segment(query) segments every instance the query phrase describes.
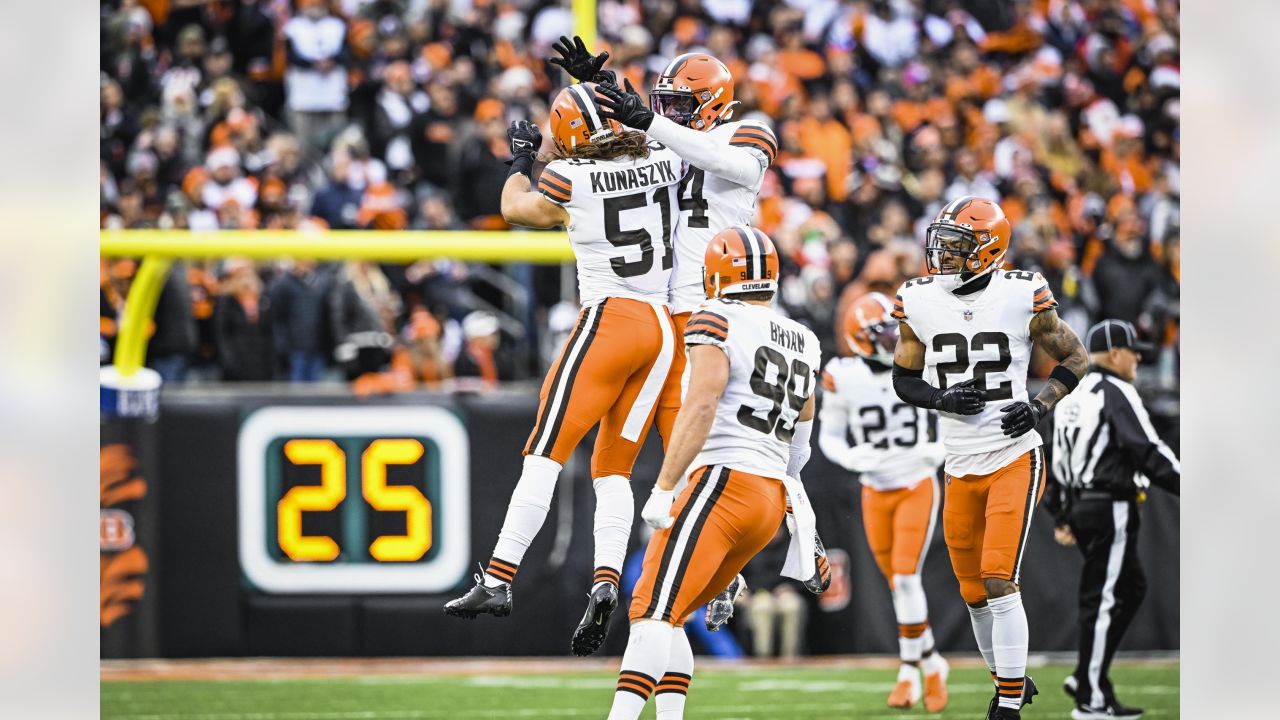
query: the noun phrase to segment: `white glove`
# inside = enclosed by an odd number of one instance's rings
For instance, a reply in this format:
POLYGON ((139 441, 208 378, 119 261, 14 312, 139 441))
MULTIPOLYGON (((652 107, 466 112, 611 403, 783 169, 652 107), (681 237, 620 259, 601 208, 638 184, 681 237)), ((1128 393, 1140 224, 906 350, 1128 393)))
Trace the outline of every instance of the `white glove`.
POLYGON ((662 490, 655 484, 650 497, 643 507, 641 514, 646 524, 655 529, 665 529, 672 526, 674 519, 670 512, 675 498, 673 490, 662 490))

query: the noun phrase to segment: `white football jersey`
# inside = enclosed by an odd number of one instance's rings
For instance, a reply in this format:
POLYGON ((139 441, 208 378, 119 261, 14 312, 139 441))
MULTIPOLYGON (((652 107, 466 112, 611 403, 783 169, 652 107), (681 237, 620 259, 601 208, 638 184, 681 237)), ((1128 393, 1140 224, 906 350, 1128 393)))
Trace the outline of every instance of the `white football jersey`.
POLYGON ((822 394, 820 447, 829 460, 850 470, 859 472, 862 484, 881 491, 910 487, 922 479, 933 476, 942 458, 937 436, 937 414, 911 405, 899 399, 893 387, 891 368, 876 371, 861 357, 842 357, 829 362, 821 375, 822 394))
MULTIPOLYGON (((689 312, 697 308, 706 298, 703 288, 703 266, 706 249, 712 237, 722 230, 735 225, 749 226, 755 221, 757 197, 763 182, 764 172, 752 186, 741 185, 689 165, 679 187, 680 220, 676 246, 676 266, 671 285, 672 313, 689 312)), ((724 123, 707 132, 708 137, 717 144, 744 148, 756 155, 763 169, 769 167, 777 153, 777 141, 773 132, 767 125, 756 121, 724 123)))
POLYGON ((999 452, 999 457, 1011 459, 1042 444, 1039 433, 1029 432, 1017 438, 1006 436, 1001 428, 1002 407, 1016 401, 1028 401, 1026 383, 1033 344, 1028 327, 1034 314, 1058 306, 1045 280, 1038 272, 995 270, 987 287, 969 296, 957 295, 950 290, 951 284, 930 275, 909 280, 900 287, 892 316, 909 325, 926 347, 924 377, 933 386, 944 389, 961 381, 976 377, 978 387, 984 391, 987 403, 980 414, 968 416, 940 412, 940 430, 947 454, 946 471, 954 476, 996 470, 987 466, 975 471, 962 457, 999 452))
POLYGON ((608 297, 622 297, 666 304, 674 259, 674 236, 678 213, 676 190, 682 170, 682 158, 657 142, 650 142, 650 156, 642 159, 590 160, 573 158, 552 161, 543 170, 537 187, 543 195, 569 212, 570 220, 567 228, 576 259, 580 298, 584 306, 595 304, 608 297))
POLYGON ((724 298, 706 301, 691 317, 685 331, 685 346, 712 345, 724 350, 729 359, 729 377, 706 443, 691 467, 720 464, 745 472, 780 479, 786 475, 792 434, 799 415, 809 397, 815 392, 820 358, 818 339, 809 329, 767 307, 724 298))

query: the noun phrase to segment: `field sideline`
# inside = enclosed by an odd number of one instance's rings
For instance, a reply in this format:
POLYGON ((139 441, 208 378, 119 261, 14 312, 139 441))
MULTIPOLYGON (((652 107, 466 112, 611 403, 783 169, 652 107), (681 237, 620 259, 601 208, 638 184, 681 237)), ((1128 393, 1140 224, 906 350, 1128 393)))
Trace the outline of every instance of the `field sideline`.
MULTIPOLYGON (((265 659, 172 661, 102 661, 101 717, 122 720, 428 720, 451 718, 604 718, 611 701, 617 658, 583 660, 563 658, 508 658, 396 659, 265 659)), ((941 714, 891 710, 883 705, 896 676, 896 661, 891 658, 822 657, 793 663, 751 661, 728 663, 700 657, 685 717, 692 719, 742 720, 832 718, 981 718, 993 691, 986 670, 966 657, 953 662, 950 706, 941 714)), ((1112 675, 1123 701, 1146 708, 1148 718, 1178 718, 1179 662, 1175 657, 1118 659, 1112 675)), ((1030 671, 1042 693, 1023 715, 1027 719, 1069 717, 1070 703, 1059 687, 1071 667, 1066 657, 1035 656, 1030 671)), ((651 702, 642 718, 655 717, 651 702)))

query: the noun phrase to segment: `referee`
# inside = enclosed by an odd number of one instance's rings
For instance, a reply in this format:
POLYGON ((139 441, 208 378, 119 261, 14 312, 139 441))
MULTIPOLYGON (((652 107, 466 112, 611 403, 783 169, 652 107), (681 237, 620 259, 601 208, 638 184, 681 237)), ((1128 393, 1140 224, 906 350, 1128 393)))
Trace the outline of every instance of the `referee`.
POLYGON ((1073 720, 1140 718, 1143 711, 1118 703, 1108 673, 1115 651, 1144 597, 1147 583, 1136 553, 1140 503, 1145 500, 1145 488, 1151 483, 1175 495, 1179 493, 1180 469, 1177 457, 1157 435, 1133 383, 1141 351, 1131 324, 1107 319, 1090 328, 1084 341, 1091 355, 1091 367, 1074 391, 1056 405, 1052 418, 1052 472, 1059 485, 1045 503, 1055 517, 1058 543, 1078 546, 1085 558, 1079 597, 1080 644, 1077 666, 1063 688, 1076 699, 1073 720))

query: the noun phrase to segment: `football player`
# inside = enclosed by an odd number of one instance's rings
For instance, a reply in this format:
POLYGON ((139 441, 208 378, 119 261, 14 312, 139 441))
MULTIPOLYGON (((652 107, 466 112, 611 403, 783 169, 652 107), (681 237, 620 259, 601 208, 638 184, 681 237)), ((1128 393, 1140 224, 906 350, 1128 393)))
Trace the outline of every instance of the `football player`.
POLYGON ((909 709, 923 698, 927 712, 941 712, 947 704, 947 663, 934 647, 921 575, 942 497, 935 474, 943 459, 941 444, 936 439, 936 414, 902 402, 894 392, 891 373, 899 323, 891 317, 892 303, 885 295, 874 291, 851 303, 842 319, 843 331, 854 356, 832 359, 821 375, 823 398, 818 446, 831 462, 860 475, 862 515, 868 543, 878 567, 890 585, 898 628, 901 665, 897 682, 888 699, 888 707, 909 709))
MULTIPOLYGON (((578 80, 597 82, 604 116, 641 131, 677 152, 689 164, 680 186, 680 216, 676 247, 676 267, 672 276, 671 309, 681 335, 693 310, 703 301, 703 255, 713 235, 735 225, 750 226, 756 215, 756 200, 767 169, 776 158, 778 143, 770 126, 756 121, 730 121, 736 103, 733 76, 724 64, 706 53, 686 53, 671 60, 659 75, 650 94, 653 107, 647 107, 627 80, 624 90, 616 85, 613 72, 601 69, 609 56, 606 51, 592 57, 581 38, 563 38, 553 47, 561 57, 550 59, 578 80)), ((674 419, 679 409, 686 354, 677 350, 658 410, 656 423, 665 444, 669 444, 674 419)), ((715 632, 732 616, 735 598, 745 590, 744 580, 738 578, 708 607, 707 627, 715 632)), ((831 583, 829 567, 820 539, 817 543, 819 575, 805 582, 806 587, 819 594, 831 583)))
POLYGON ((573 651, 581 656, 595 651, 603 640, 611 612, 617 607, 620 575, 635 508, 629 480, 635 458, 648 431, 676 348, 676 331, 666 304, 669 280, 674 264, 673 237, 681 159, 669 150, 603 116, 590 83, 562 89, 550 108, 550 126, 556 151, 534 187, 532 171, 542 134, 529 122, 514 123, 508 131, 514 157, 500 202, 504 218, 513 224, 537 228, 567 227, 575 255, 582 309, 578 322, 542 387, 536 423, 524 450, 523 471, 515 489, 494 552, 472 590, 444 607, 451 616, 472 617, 482 612, 504 617, 512 611, 511 586, 526 551, 545 519, 561 468, 584 435, 599 422, 591 469, 597 504, 595 515, 595 573, 588 609, 572 640, 573 651))
MULTIPOLYGON (((799 471, 808 459, 819 351, 816 337, 809 329, 775 312, 770 305, 777 286, 779 260, 771 240, 758 230, 739 225, 716 234, 706 249, 705 301, 689 320, 684 335, 689 354, 687 389, 656 484, 641 514, 646 523, 657 529, 649 541, 630 610, 631 627, 609 720, 637 719, 653 693, 659 718, 680 718, 693 673, 693 656, 682 626, 688 615, 721 591, 772 538, 783 521, 788 502, 795 506, 802 525, 811 525, 812 511, 797 494, 799 471), (673 489, 692 466, 688 484, 676 501, 673 489)), ((788 557, 814 559, 811 551, 794 542, 788 557)), ((813 566, 795 571, 795 576, 810 577, 813 566)), ((795 537, 813 537, 812 527, 803 528, 795 537)))
POLYGON ((946 204, 926 230, 927 275, 907 281, 900 289, 891 316, 899 321, 900 337, 895 349, 893 377, 897 396, 918 407, 938 411, 945 452, 944 536, 980 650, 991 671, 997 690, 988 709, 989 718, 1020 718, 1020 707, 1037 693, 1034 685, 1025 675, 1029 629, 1019 590, 1020 573, 1033 511, 1044 489, 1045 470, 1040 435, 1033 431, 1042 417, 1078 384, 1087 369, 1088 357, 1078 337, 1056 314, 1057 303, 1044 278, 1037 272, 1002 269, 1012 229, 1000 206, 988 199, 964 196, 946 204), (1036 398, 1028 398, 1026 383, 1029 359, 1037 346, 1059 363, 1036 398))

